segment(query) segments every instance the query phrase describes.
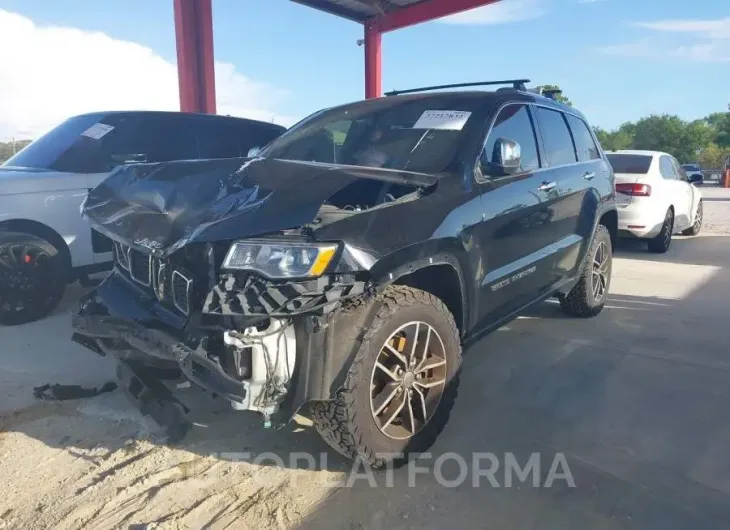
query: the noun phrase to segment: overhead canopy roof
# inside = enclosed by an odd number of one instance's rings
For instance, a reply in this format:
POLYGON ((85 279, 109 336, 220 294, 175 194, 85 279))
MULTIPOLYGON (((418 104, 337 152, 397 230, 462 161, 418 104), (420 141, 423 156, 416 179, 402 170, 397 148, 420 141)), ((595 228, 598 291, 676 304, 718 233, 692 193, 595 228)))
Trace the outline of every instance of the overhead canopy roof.
POLYGON ((428 21, 494 3, 501 0, 291 0, 297 3, 361 23, 372 30, 383 33, 428 21))
POLYGON ((430 0, 292 0, 298 3, 358 22, 363 23, 367 20, 377 16, 383 15, 408 6, 429 1, 430 0))

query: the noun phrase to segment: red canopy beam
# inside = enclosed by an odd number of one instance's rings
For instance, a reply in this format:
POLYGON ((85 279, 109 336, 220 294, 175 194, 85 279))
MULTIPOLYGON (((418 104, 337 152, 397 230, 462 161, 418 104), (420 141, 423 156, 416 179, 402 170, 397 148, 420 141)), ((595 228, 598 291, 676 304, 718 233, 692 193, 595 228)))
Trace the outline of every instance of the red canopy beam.
POLYGON ((213 38, 212 11, 211 0, 174 0, 174 10, 180 103, 180 111, 216 114, 213 38))
POLYGON ((397 9, 375 18, 375 22, 379 31, 383 33, 407 27, 413 25, 433 20, 497 2, 501 0, 427 0, 397 9))

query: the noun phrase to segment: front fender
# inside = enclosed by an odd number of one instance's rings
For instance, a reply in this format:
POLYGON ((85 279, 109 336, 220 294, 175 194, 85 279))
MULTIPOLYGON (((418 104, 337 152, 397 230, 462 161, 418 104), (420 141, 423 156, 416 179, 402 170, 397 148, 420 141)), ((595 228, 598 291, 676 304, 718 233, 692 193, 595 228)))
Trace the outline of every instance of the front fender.
POLYGON ((393 284, 407 276, 429 267, 444 265, 448 266, 454 271, 458 278, 460 293, 462 320, 459 327, 463 330, 467 329, 470 316, 469 308, 473 306, 475 292, 468 288, 468 279, 474 277, 469 260, 469 255, 461 241, 455 238, 440 240, 432 240, 420 245, 402 249, 381 259, 371 268, 370 273, 373 281, 378 287, 393 284))

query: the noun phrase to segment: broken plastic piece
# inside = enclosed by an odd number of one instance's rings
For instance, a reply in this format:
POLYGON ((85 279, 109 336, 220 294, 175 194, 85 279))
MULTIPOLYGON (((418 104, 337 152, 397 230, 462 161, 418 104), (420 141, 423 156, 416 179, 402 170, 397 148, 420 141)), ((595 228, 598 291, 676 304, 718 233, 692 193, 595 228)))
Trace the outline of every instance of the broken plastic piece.
POLYGON ((38 387, 34 387, 33 392, 35 398, 43 400, 56 400, 60 401, 65 400, 79 399, 95 397, 103 393, 111 392, 117 389, 117 384, 113 382, 107 382, 100 388, 95 387, 91 388, 85 388, 79 385, 46 384, 38 387))

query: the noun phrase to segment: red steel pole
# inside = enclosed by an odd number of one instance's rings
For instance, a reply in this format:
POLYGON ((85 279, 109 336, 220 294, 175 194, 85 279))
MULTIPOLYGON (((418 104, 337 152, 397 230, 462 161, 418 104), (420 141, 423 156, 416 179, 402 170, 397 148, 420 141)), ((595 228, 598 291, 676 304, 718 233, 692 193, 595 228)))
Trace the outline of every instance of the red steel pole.
POLYGON ((382 56, 381 51, 382 39, 382 35, 374 23, 370 21, 364 24, 364 38, 365 72, 365 97, 368 99, 381 97, 382 93, 382 56))
POLYGON ((212 15, 212 9, 211 0, 174 0, 174 8, 180 107, 182 112, 198 112, 215 114, 216 110, 212 15))

